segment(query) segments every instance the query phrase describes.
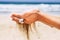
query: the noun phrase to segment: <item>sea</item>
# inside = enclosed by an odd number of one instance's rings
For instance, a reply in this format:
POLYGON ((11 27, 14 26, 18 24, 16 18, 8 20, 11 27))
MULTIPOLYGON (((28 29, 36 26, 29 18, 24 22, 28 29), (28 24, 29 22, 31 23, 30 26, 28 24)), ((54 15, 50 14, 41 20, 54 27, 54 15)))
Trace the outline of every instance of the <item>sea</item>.
POLYGON ((60 4, 58 3, 50 3, 52 2, 48 3, 50 2, 46 3, 34 2, 0 2, 0 14, 4 14, 17 13, 21 13, 22 15, 22 12, 25 12, 38 9, 39 10, 50 15, 56 16, 60 16, 60 4))

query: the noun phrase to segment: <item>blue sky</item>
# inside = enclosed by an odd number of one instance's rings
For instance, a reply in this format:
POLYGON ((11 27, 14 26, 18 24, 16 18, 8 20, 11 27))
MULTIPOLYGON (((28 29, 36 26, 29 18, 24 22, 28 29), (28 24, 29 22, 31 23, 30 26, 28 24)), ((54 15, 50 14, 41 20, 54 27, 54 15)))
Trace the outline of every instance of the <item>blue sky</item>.
POLYGON ((1 1, 8 1, 11 2, 9 1, 15 2, 13 1, 18 2, 60 2, 60 0, 0 0, 1 1))

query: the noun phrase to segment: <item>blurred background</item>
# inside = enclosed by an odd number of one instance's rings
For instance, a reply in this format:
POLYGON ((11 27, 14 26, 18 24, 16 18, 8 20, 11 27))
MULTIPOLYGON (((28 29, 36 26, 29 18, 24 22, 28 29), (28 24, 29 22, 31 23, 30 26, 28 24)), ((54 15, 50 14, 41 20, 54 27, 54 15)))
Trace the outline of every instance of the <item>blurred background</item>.
POLYGON ((47 13, 50 14, 57 16, 59 16, 60 14, 60 0, 0 0, 0 14, 9 14, 13 12, 19 13, 30 10, 37 9, 47 13))
MULTIPOLYGON (((23 14, 25 12, 30 11, 36 9, 37 9, 45 13, 46 14, 52 15, 53 16, 60 17, 60 0, 0 0, 0 40, 25 40, 25 38, 26 34, 25 37, 23 33, 20 34, 21 31, 18 30, 16 25, 15 22, 13 22, 10 18, 12 17, 10 17, 12 13, 23 14)), ((60 30, 56 29, 57 28, 52 28, 49 26, 45 24, 40 22, 39 24, 39 22, 35 25, 37 26, 36 29, 38 30, 38 34, 35 35, 35 33, 34 35, 35 31, 34 32, 33 34, 32 32, 31 40, 56 40, 60 40, 60 30), (37 38, 38 36, 38 39, 37 38), (40 37, 40 38, 39 39, 39 37, 40 37)))

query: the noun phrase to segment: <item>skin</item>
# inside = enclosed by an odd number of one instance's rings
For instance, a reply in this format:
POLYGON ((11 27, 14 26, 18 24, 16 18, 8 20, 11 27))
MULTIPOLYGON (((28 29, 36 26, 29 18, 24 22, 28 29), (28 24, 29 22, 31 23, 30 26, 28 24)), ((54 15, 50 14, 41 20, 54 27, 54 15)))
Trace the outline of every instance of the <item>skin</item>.
POLYGON ((56 28, 60 29, 60 18, 59 17, 55 17, 50 15, 44 14, 38 10, 32 10, 34 11, 27 12, 22 15, 18 14, 12 14, 11 19, 12 17, 12 20, 18 23, 19 23, 19 19, 22 18, 24 19, 24 23, 26 24, 30 24, 36 21, 39 21, 48 25, 52 27, 56 27, 56 28))

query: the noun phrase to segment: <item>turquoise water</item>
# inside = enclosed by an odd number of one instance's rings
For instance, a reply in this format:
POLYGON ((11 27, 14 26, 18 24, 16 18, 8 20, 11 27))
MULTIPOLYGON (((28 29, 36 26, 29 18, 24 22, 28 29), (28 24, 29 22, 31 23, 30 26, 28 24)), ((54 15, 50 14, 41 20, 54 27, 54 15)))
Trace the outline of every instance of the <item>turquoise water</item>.
POLYGON ((60 4, 60 2, 4 2, 0 1, 0 4, 60 4))

